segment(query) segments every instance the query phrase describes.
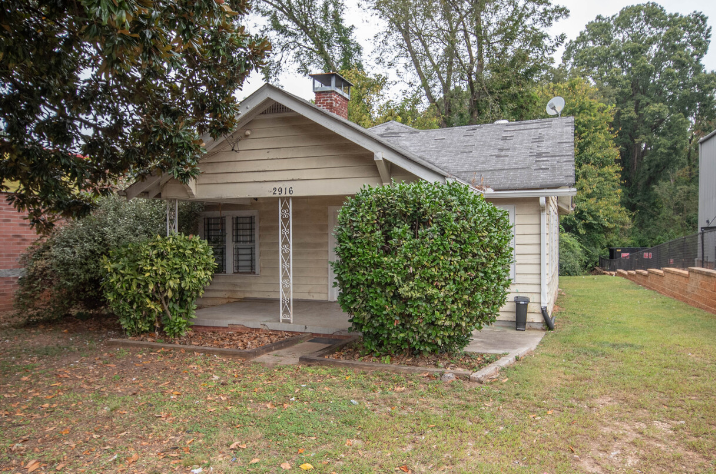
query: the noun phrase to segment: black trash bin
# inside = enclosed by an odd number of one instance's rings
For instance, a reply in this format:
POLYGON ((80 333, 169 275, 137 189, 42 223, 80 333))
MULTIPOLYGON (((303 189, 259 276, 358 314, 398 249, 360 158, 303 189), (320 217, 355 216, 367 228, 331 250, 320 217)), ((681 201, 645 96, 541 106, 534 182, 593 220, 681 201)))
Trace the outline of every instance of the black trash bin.
POLYGON ((516 331, 526 331, 527 311, 528 305, 530 301, 529 297, 520 296, 516 296, 514 299, 516 307, 516 331))

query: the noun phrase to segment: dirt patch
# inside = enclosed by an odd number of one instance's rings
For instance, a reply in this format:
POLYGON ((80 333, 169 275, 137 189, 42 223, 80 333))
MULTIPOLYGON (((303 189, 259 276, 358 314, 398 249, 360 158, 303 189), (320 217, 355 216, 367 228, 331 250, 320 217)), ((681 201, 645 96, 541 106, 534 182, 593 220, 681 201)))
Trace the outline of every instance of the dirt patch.
POLYGON ((153 335, 144 335, 129 337, 129 340, 170 344, 210 347, 225 349, 250 350, 287 339, 296 336, 294 332, 257 330, 255 331, 213 331, 203 330, 201 331, 189 331, 184 337, 172 338, 166 336, 160 337, 156 337, 153 335))
POLYGON ((461 354, 435 354, 419 355, 404 353, 393 354, 384 356, 368 353, 363 346, 361 341, 356 341, 337 351, 324 357, 339 360, 368 362, 417 367, 433 368, 451 370, 461 370, 474 372, 496 361, 499 357, 498 355, 465 353, 461 354))

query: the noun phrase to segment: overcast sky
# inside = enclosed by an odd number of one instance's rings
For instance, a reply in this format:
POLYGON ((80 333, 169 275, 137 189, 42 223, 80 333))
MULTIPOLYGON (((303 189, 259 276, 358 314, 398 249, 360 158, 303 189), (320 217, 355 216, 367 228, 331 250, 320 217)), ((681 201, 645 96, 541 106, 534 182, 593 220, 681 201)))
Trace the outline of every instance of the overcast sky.
MULTIPOLYGON (((625 6, 637 3, 620 0, 553 0, 553 3, 564 5, 571 11, 569 17, 553 26, 551 33, 555 35, 564 32, 567 36, 567 41, 576 38, 588 22, 594 20, 597 15, 610 16, 616 14, 625 6)), ((374 36, 380 29, 380 20, 362 11, 358 6, 358 0, 346 0, 347 10, 346 21, 355 26, 357 39, 364 48, 364 63, 368 71, 383 73, 394 79, 398 79, 391 72, 378 68, 373 61, 372 46, 372 40, 374 36)), ((712 29, 712 43, 704 62, 707 70, 716 70, 716 47, 713 36, 716 31, 716 0, 661 0, 656 2, 660 4, 670 13, 676 12, 686 14, 696 11, 701 11, 707 15, 712 29)), ((288 74, 281 77, 281 86, 290 92, 306 99, 313 99, 310 79, 296 74, 288 74)), ((261 75, 253 73, 239 97, 245 97, 263 85, 261 75)), ((562 49, 555 54, 555 63, 561 62, 562 49)))

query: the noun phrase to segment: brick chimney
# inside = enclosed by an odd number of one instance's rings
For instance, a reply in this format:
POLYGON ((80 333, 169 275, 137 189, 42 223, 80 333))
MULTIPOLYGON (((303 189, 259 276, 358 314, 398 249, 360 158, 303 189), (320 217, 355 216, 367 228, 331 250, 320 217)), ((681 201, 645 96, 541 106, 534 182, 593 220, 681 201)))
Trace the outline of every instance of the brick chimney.
POLYGON ((310 74, 313 80, 313 90, 315 94, 315 104, 319 107, 323 109, 347 119, 348 117, 348 103, 350 99, 350 88, 352 84, 340 75, 336 73, 310 74))

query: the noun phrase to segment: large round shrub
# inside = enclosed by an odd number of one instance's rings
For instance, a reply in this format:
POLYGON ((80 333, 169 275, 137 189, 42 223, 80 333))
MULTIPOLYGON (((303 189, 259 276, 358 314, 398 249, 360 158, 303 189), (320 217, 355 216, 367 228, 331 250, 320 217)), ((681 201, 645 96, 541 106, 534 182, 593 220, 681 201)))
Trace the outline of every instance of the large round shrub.
POLYGON ((458 183, 436 184, 418 182, 373 188, 367 187, 348 200, 339 213, 336 235, 338 260, 332 264, 341 290, 338 299, 342 309, 350 315, 353 330, 362 332, 364 345, 367 350, 384 353, 405 350, 424 352, 459 351, 469 343, 472 331, 494 322, 500 308, 505 302, 510 281, 509 270, 512 259, 511 232, 507 213, 486 202, 483 197, 466 186, 458 183))
POLYGON ((111 252, 108 258, 104 256, 102 264, 105 274, 102 285, 111 310, 117 315, 122 326, 129 335, 162 330, 171 338, 185 334, 195 315, 195 300, 203 294, 205 286, 211 281, 216 266, 212 250, 208 243, 198 237, 179 234, 173 234, 167 237, 158 236, 144 242, 130 244, 111 252))

